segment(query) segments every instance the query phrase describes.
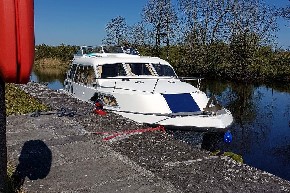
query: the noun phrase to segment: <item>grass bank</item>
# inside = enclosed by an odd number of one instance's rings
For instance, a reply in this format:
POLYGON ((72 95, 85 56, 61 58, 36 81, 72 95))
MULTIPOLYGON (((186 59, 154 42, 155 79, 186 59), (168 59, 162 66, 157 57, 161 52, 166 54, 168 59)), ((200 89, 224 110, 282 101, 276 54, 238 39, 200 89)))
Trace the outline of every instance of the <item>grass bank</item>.
POLYGON ((43 44, 35 46, 35 59, 34 68, 38 69, 49 68, 53 68, 62 70, 67 68, 70 62, 73 58, 73 56, 79 48, 78 46, 74 46, 66 45, 62 44, 58 46, 50 46, 43 44))
POLYGON ((18 115, 25 114, 33 112, 37 110, 45 111, 49 109, 49 107, 41 103, 36 99, 26 93, 13 84, 6 84, 5 87, 5 96, 6 110, 6 114, 7 116, 12 115, 18 115))
POLYGON ((68 69, 69 65, 69 61, 64 61, 58 58, 43 58, 36 60, 33 67, 35 71, 50 71, 59 72, 66 71, 68 69))

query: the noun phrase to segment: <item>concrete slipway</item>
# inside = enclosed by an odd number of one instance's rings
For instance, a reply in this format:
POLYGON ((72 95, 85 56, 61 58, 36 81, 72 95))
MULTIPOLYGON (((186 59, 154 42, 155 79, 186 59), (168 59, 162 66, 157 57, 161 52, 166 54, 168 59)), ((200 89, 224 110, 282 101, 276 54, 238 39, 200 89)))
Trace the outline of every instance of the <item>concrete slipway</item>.
POLYGON ((290 192, 290 182, 263 171, 257 169, 244 164, 237 163, 230 158, 222 156, 211 156, 210 152, 197 147, 193 147, 186 143, 176 139, 165 131, 152 129, 123 118, 112 113, 102 116, 94 114, 92 105, 75 99, 67 95, 55 91, 49 90, 46 86, 30 82, 28 85, 19 85, 20 88, 52 108, 52 113, 35 117, 29 115, 11 116, 7 117, 7 141, 9 158, 17 167, 17 175, 23 185, 23 189, 27 192, 102 192, 108 193, 115 192, 133 193, 144 192, 262 192, 290 192), (73 109, 77 114, 70 117, 67 109, 73 109), (54 113, 62 108, 63 115, 54 113))

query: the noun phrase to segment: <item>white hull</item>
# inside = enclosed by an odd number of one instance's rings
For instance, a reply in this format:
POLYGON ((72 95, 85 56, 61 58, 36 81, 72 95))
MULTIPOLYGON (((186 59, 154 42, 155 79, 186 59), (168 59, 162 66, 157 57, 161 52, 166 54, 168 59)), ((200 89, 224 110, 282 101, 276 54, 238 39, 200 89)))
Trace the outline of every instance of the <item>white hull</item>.
MULTIPOLYGON (((157 87, 154 93, 148 90, 134 91, 128 88, 130 82, 126 80, 127 86, 123 84, 123 88, 115 87, 114 89, 110 88, 101 88, 97 89, 77 84, 71 83, 74 90, 72 94, 77 98, 84 101, 89 101, 96 92, 107 94, 114 96, 118 102, 118 107, 104 106, 104 108, 112 111, 122 116, 140 123, 164 125, 165 126, 185 127, 189 129, 204 131, 213 131, 215 127, 218 130, 223 130, 230 126, 233 121, 233 118, 229 110, 223 109, 214 114, 186 113, 173 113, 170 108, 165 99, 159 91, 167 87, 164 82, 162 87, 157 87)), ((200 104, 202 104, 200 108, 205 107, 209 99, 202 92, 198 91, 195 87, 187 85, 189 89, 194 90, 194 92, 190 93, 191 97, 200 104)), ((169 80, 159 80, 159 82, 166 81, 171 81, 169 80)), ((184 89, 179 92, 183 94, 184 89)), ((178 94, 175 92, 180 89, 176 89, 174 94, 178 94)))
POLYGON ((130 113, 116 112, 116 113, 125 117, 133 120, 140 123, 156 124, 165 126, 184 127, 199 130, 209 131, 209 130, 213 131, 215 127, 218 130, 224 130, 228 127, 230 126, 233 121, 232 115, 229 112, 225 114, 213 116, 214 115, 205 115, 183 116, 172 116, 150 115, 138 114, 130 113))

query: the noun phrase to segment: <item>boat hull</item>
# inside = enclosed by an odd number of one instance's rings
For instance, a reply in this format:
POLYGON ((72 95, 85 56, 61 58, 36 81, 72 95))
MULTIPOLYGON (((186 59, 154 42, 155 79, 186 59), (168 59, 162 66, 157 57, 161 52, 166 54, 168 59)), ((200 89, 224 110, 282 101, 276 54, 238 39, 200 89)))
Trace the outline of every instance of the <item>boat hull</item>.
POLYGON ((233 121, 233 115, 225 108, 214 113, 205 113, 203 110, 209 100, 203 92, 197 91, 196 93, 195 88, 188 87, 195 92, 187 93, 165 93, 167 94, 157 92, 167 86, 164 82, 162 87, 157 87, 156 92, 152 92, 145 90, 134 90, 130 89, 130 82, 127 82, 129 85, 122 85, 123 88, 115 87, 102 87, 96 88, 83 86, 72 82, 70 82, 67 91, 75 97, 80 99, 80 100, 93 102, 99 99, 103 102, 103 108, 111 111, 122 116, 135 121, 139 123, 143 123, 153 125, 163 125, 163 126, 187 129, 206 132, 211 131, 223 131, 230 126, 233 121), (112 97, 114 102, 113 106, 111 105, 112 97), (93 96, 97 96, 95 100, 93 96), (110 102, 106 102, 108 99, 110 102))
POLYGON ((196 115, 171 116, 169 115, 165 116, 159 115, 154 115, 142 114, 123 112, 115 112, 122 116, 133 120, 140 123, 146 123, 152 125, 161 125, 165 126, 169 128, 179 129, 190 130, 205 132, 215 132, 217 131, 222 132, 227 130, 231 125, 233 121, 233 117, 229 111, 223 108, 223 113, 218 115, 202 115, 204 114, 196 115))

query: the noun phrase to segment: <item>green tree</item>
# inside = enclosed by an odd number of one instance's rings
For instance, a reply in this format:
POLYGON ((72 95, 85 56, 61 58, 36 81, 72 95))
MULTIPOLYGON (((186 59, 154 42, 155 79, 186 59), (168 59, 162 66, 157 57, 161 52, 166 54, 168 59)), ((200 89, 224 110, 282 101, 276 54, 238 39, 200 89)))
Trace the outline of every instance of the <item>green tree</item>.
POLYGON ((184 33, 184 37, 188 40, 192 41, 192 44, 200 44, 204 45, 219 39, 223 39, 228 36, 229 30, 227 25, 226 25, 232 6, 230 1, 201 0, 179 0, 179 9, 181 13, 180 26, 182 26, 184 33))
POLYGON ((124 17, 120 16, 114 18, 106 25, 105 29, 107 34, 105 39, 103 41, 104 44, 111 45, 119 45, 123 42, 126 42, 127 37, 126 39, 127 30, 128 26, 127 25, 124 17))
POLYGON ((290 20, 290 5, 287 5, 289 6, 280 9, 279 11, 279 15, 288 20, 290 20))
POLYGON ((166 47, 167 45, 167 51, 169 48, 170 41, 173 41, 175 37, 175 31, 177 24, 177 15, 172 5, 172 4, 171 0, 149 0, 147 4, 145 6, 142 12, 143 23, 148 24, 147 30, 148 28, 148 38, 152 37, 155 38, 155 49, 156 53, 155 53, 158 57, 160 54, 160 49, 161 43, 165 43, 166 47))
POLYGON ((265 5, 262 0, 227 0, 223 1, 209 0, 179 0, 180 20, 180 25, 183 32, 182 44, 186 47, 183 57, 187 64, 185 65, 194 65, 190 68, 195 72, 199 72, 204 75, 213 74, 225 74, 233 78, 238 74, 238 78, 245 78, 241 74, 247 74, 248 67, 252 65, 253 57, 255 52, 261 45, 271 43, 275 35, 277 28, 276 16, 273 8, 265 5), (228 49, 230 47, 230 53, 228 49))
POLYGON ((264 4, 262 0, 227 0, 223 1, 209 0, 179 0, 179 9, 182 13, 180 23, 184 32, 184 37, 193 42, 191 43, 206 45, 216 41, 222 41, 226 43, 230 40, 233 34, 238 34, 242 33, 246 30, 249 30, 253 33, 259 35, 260 40, 267 41, 269 37, 273 37, 273 33, 277 28, 276 15, 274 9, 264 4))
POLYGON ((231 75, 233 78, 234 76, 239 79, 244 80, 251 79, 252 75, 248 70, 248 68, 253 61, 256 50, 258 50, 259 37, 256 34, 245 31, 245 32, 238 34, 234 34, 231 39, 230 46, 230 53, 231 51, 230 58, 230 63, 234 65, 231 67, 235 69, 231 75))
POLYGON ((131 44, 133 46, 145 46, 146 42, 146 29, 143 22, 138 22, 138 23, 131 26, 128 26, 127 40, 129 44, 131 44))

